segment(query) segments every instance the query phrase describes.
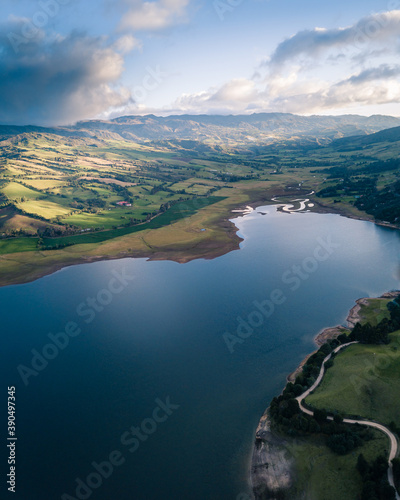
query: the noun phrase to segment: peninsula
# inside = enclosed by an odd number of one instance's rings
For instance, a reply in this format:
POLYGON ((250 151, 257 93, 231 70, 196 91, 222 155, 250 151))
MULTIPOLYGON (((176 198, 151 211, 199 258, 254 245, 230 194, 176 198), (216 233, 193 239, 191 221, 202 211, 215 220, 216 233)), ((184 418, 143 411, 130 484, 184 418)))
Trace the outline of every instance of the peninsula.
POLYGON ((277 498, 348 499, 358 498, 399 499, 400 462, 398 458, 398 444, 400 407, 397 403, 400 359, 400 292, 390 292, 377 299, 360 298, 347 317, 349 328, 337 327, 325 330, 316 339, 320 349, 304 360, 298 370, 288 378, 289 382, 279 398, 275 398, 261 419, 257 429, 252 461, 251 479, 256 500, 277 498), (368 488, 376 489, 376 496, 371 497, 368 488))

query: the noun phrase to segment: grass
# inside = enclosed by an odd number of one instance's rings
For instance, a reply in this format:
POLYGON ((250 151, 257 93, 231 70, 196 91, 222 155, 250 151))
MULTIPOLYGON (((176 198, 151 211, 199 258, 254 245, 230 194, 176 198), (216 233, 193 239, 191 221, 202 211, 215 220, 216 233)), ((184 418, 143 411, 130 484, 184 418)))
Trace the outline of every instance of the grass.
POLYGON ((400 332, 396 332, 391 335, 391 344, 378 346, 357 344, 351 346, 338 354, 334 361, 334 365, 328 369, 320 386, 306 399, 306 403, 315 408, 324 408, 330 411, 338 411, 344 415, 352 415, 375 420, 386 425, 393 421, 400 426, 400 332))
POLYGON ((36 251, 37 249, 38 238, 29 238, 26 237, 22 238, 15 238, 4 240, 0 240, 0 254, 12 254, 22 252, 27 252, 36 251))
POLYGON ((35 189, 41 190, 48 189, 52 189, 57 188, 63 185, 63 182, 59 180, 55 179, 26 179, 23 183, 27 184, 35 189))
MULTIPOLYGON (((333 366, 327 370, 319 387, 306 398, 306 403, 313 408, 324 409, 330 412, 339 412, 344 416, 357 417, 374 420, 387 426, 392 422, 400 425, 400 331, 391 334, 391 343, 387 345, 372 345, 354 344, 342 351, 335 357, 333 366)), ((298 439, 290 439, 285 435, 287 451, 295 459, 296 477, 295 483, 290 494, 295 498, 304 498, 330 500, 353 500, 359 497, 362 485, 361 478, 356 468, 357 457, 361 452, 369 463, 380 455, 388 456, 389 448, 389 440, 384 434, 376 430, 372 430, 374 438, 349 454, 343 455, 334 454, 325 444, 325 437, 313 435, 298 439)), ((387 305, 390 299, 368 299, 367 303, 362 305, 359 313, 362 323, 368 322, 374 325, 384 318, 389 316, 387 305)))
MULTIPOLYGON (((185 202, 181 202, 174 205, 166 212, 146 223, 133 226, 110 230, 55 238, 44 238, 44 246, 52 249, 58 245, 81 245, 99 243, 129 235, 134 233, 162 228, 180 220, 194 215, 199 210, 204 209, 225 199, 224 197, 217 197, 213 197, 196 199, 185 202)), ((15 238, 0 240, 0 255, 10 254, 31 251, 37 247, 38 238, 15 238)))
POLYGON ((142 218, 142 210, 136 211, 131 209, 117 208, 103 210, 97 214, 82 212, 78 212, 64 219, 64 222, 83 228, 99 228, 110 229, 114 226, 120 226, 128 223, 130 218, 142 218))
POLYGON ((74 210, 71 208, 67 208, 57 204, 51 201, 43 200, 31 200, 23 202, 17 204, 18 208, 22 209, 25 213, 37 215, 46 219, 51 220, 59 216, 64 216, 69 215, 74 210))
MULTIPOLYGON (((22 229, 26 234, 33 235, 37 235, 37 230, 43 230, 50 225, 42 220, 19 214, 13 206, 8 206, 0 210, 0 233, 7 234, 7 232, 15 234, 22 229)), ((57 229, 63 230, 63 226, 57 226, 57 229)))
POLYGON ((16 213, 14 208, 10 206, 9 206, 2 209, 0 209, 0 227, 1 227, 11 219, 15 214, 16 213))
POLYGON ((370 298, 372 299, 368 299, 368 304, 361 304, 361 308, 359 312, 360 320, 363 324, 368 322, 375 327, 381 320, 385 318, 390 319, 390 314, 387 308, 387 305, 390 301, 390 299, 383 299, 379 298, 375 299, 370 298))
POLYGON ((305 439, 290 440, 287 446, 288 451, 296 460, 296 475, 297 479, 293 493, 293 498, 305 498, 322 500, 355 500, 361 491, 362 483, 361 478, 356 468, 358 454, 362 453, 370 463, 378 456, 382 454, 387 455, 388 440, 381 432, 373 431, 374 438, 353 452, 346 455, 336 455, 326 447, 324 438, 316 436, 305 439))
POLYGON ((36 200, 39 198, 43 197, 43 193, 38 192, 28 188, 16 182, 11 182, 4 187, 3 187, 2 191, 10 200, 19 199, 23 197, 30 200, 36 200))
MULTIPOLYGON (((22 229, 25 233, 33 236, 37 236, 37 230, 44 230, 48 225, 46 222, 26 216, 18 214, 15 214, 13 217, 3 223, 2 226, 3 230, 17 231, 22 229)), ((62 230, 62 227, 58 226, 58 228, 62 230)))

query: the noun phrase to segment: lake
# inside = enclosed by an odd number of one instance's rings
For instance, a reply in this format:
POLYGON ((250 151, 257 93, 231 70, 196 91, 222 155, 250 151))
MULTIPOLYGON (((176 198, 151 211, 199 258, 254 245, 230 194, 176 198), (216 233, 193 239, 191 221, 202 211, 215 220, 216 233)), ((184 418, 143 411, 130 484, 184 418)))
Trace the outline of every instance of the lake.
MULTIPOLYGON (((5 403, 7 386, 16 386, 17 458, 17 492, 13 498, 24 500, 90 499, 101 500, 221 500, 244 500, 250 491, 247 482, 253 437, 259 419, 272 398, 282 390, 286 377, 314 347, 313 338, 322 328, 342 323, 357 297, 375 296, 399 287, 399 232, 369 223, 329 214, 277 212, 275 206, 267 206, 234 220, 243 239, 240 249, 213 260, 198 260, 186 264, 140 259, 123 259, 69 267, 34 282, 0 289, 2 327, 1 344, 1 377, 5 403)), ((6 438, 5 404, 3 430, 6 438)))

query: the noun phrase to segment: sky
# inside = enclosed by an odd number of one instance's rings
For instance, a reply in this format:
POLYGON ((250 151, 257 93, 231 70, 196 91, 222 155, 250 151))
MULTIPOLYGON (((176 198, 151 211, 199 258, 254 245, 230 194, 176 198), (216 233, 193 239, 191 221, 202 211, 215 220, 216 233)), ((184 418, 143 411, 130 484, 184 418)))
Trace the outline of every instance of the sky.
POLYGON ((220 114, 248 114, 260 112, 287 112, 305 115, 318 114, 382 114, 400 116, 400 0, 362 0, 326 2, 311 0, 2 0, 0 7, 0 124, 64 125, 90 119, 110 119, 121 115, 220 114))

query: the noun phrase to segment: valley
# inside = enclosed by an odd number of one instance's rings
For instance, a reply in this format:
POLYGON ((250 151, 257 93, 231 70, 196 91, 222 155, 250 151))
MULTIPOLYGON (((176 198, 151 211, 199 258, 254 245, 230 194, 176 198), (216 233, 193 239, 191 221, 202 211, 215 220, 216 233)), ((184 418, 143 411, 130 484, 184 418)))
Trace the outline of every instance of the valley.
MULTIPOLYGON (((288 116, 253 115, 246 120, 234 117, 208 117, 202 128, 201 140, 193 139, 193 117, 174 118, 180 126, 173 140, 164 129, 165 140, 149 139, 144 118, 127 117, 110 123, 92 122, 68 128, 42 129, 38 127, 0 127, 0 283, 7 284, 24 276, 27 280, 65 264, 126 256, 141 256, 171 259, 183 262, 201 257, 212 258, 238 247, 239 240, 229 219, 232 209, 260 202, 267 204, 275 195, 286 201, 307 193, 312 199, 312 211, 337 213, 398 228, 400 186, 399 179, 400 127, 368 133, 396 120, 389 117, 359 119, 356 130, 364 135, 335 138, 356 131, 348 125, 352 117, 347 117, 344 126, 337 117, 315 117, 306 118, 289 115, 292 132, 288 132, 288 116), (236 136, 245 129, 270 129, 275 125, 277 132, 269 145, 261 138, 236 136), (212 140, 217 127, 222 138, 236 127, 231 141, 212 140), (316 133, 318 118, 321 131, 316 133)), ((146 117, 153 123, 156 117, 146 117)))

